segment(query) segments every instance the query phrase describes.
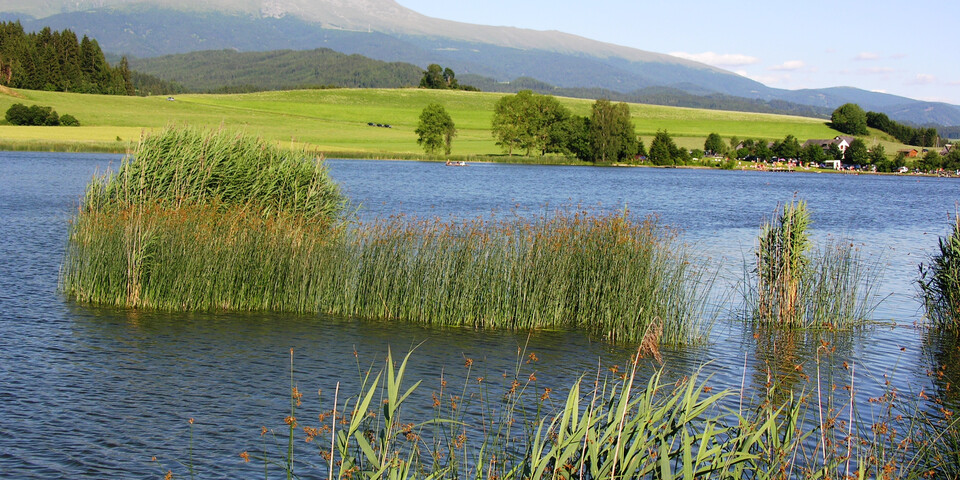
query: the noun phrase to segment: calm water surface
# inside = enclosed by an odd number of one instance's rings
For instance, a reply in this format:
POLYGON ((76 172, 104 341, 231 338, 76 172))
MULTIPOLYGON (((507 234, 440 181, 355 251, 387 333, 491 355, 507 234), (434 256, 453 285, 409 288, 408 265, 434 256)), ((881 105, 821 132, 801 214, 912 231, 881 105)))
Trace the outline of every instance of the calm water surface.
MULTIPOLYGON (((540 384, 560 388, 582 373, 623 362, 628 350, 595 342, 576 333, 523 334, 452 329, 442 330, 323 317, 262 314, 165 314, 74 305, 57 294, 57 278, 69 220, 91 175, 119 162, 119 156, 0 152, 0 478, 138 478, 162 476, 162 470, 149 459, 155 455, 170 469, 189 459, 187 418, 195 418, 194 464, 202 478, 239 478, 262 474, 261 467, 241 464, 237 452, 260 449, 259 426, 280 427, 288 403, 290 347, 296 351, 296 376, 303 392, 323 391, 326 410, 337 380, 347 392, 355 392, 358 372, 383 357, 388 347, 399 353, 418 345, 409 376, 424 380, 424 393, 438 384, 440 374, 463 375, 464 358, 476 359, 475 371, 491 377, 514 370, 520 349, 538 354, 539 362, 522 368, 536 370, 540 384)), ((838 349, 830 361, 857 363, 858 404, 879 393, 885 375, 906 392, 943 388, 925 375, 934 363, 956 362, 955 351, 913 325, 922 319, 913 284, 917 264, 930 254, 960 200, 960 182, 949 179, 681 170, 482 165, 453 169, 430 163, 331 160, 331 172, 366 218, 404 213, 423 216, 534 215, 576 205, 602 210, 628 210, 638 217, 656 213, 663 223, 679 227, 690 246, 719 271, 718 288, 733 288, 744 258, 748 258, 762 218, 793 197, 808 200, 812 210, 815 241, 842 236, 860 247, 866 260, 884 268, 880 293, 889 296, 874 313, 879 326, 837 335, 763 334, 756 337, 733 321, 719 320, 709 346, 665 352, 668 375, 678 376, 705 364, 715 386, 736 388, 765 381, 766 368, 789 370, 802 363, 810 372, 818 342, 825 340, 838 349)), ((316 409, 316 396, 305 396, 306 409, 316 409)), ((430 405, 425 399, 412 407, 411 414, 430 405)))

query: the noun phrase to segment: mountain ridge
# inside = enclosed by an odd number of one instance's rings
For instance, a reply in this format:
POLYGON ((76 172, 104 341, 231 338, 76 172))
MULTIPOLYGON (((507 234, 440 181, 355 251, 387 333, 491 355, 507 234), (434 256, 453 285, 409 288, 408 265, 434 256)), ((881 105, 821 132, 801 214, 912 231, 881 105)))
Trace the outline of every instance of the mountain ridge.
POLYGON ((201 5, 183 0, 168 2, 129 0, 43 0, 31 4, 14 0, 0 0, 0 9, 8 19, 13 11, 28 11, 40 16, 59 11, 55 15, 24 21, 27 28, 66 28, 96 38, 106 51, 143 57, 200 50, 227 49, 246 51, 328 48, 348 54, 358 54, 386 62, 410 62, 423 68, 434 62, 453 68, 459 74, 473 74, 508 82, 520 77, 532 77, 562 88, 594 88, 626 93, 653 87, 666 87, 694 95, 712 94, 801 104, 821 108, 833 108, 847 102, 859 103, 865 109, 883 112, 900 121, 922 124, 960 125, 960 107, 844 87, 790 91, 772 88, 725 70, 663 54, 600 42, 561 32, 465 24, 427 17, 389 0, 215 0, 201 5))

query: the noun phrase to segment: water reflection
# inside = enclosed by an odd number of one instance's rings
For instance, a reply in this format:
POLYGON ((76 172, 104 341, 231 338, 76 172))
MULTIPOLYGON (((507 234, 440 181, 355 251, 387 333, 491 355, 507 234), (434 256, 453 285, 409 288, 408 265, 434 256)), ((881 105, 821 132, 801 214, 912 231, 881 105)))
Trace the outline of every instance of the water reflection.
MULTIPOLYGON (((489 393, 499 396, 516 378, 537 378, 529 387, 539 395, 551 387, 550 407, 563 399, 563 389, 578 378, 624 372, 635 346, 600 343, 577 332, 501 332, 370 322, 321 316, 215 313, 175 314, 82 306, 68 302, 56 294, 58 270, 68 219, 91 174, 119 157, 2 153, 0 161, 0 391, 0 473, 17 478, 138 478, 163 476, 150 457, 157 454, 170 467, 189 458, 190 418, 194 418, 196 476, 204 478, 247 478, 262 475, 262 466, 243 463, 236 454, 261 447, 260 427, 281 428, 289 407, 289 349, 295 348, 294 376, 305 396, 304 418, 313 419, 330 405, 337 381, 346 395, 356 393, 363 371, 380 365, 389 347, 397 355, 415 348, 408 378, 425 381, 409 409, 410 416, 429 415, 443 376, 451 384, 475 386, 478 376, 491 381, 489 393), (538 361, 525 363, 534 352, 538 361)), ((540 213, 546 204, 599 204, 611 209, 630 208, 635 215, 659 214, 663 223, 682 228, 683 238, 708 257, 733 264, 732 280, 739 279, 739 263, 752 246, 761 217, 798 192, 814 209, 814 238, 843 233, 858 238, 868 254, 890 251, 883 292, 896 294, 878 313, 878 318, 899 320, 850 332, 764 332, 728 316, 720 317, 708 345, 664 350, 664 379, 673 381, 701 368, 714 388, 763 393, 768 377, 785 385, 781 392, 815 392, 818 365, 823 392, 831 391, 835 418, 843 418, 853 368, 857 409, 869 417, 873 399, 895 388, 906 398, 919 399, 921 390, 956 409, 960 364, 957 341, 912 326, 920 312, 911 287, 917 263, 945 230, 960 190, 957 183, 940 180, 632 169, 550 168, 486 165, 457 170, 412 162, 333 162, 333 174, 356 202, 365 204, 364 215, 421 214, 472 216, 496 210, 540 213), (836 205, 859 205, 856 209, 838 209, 836 205)), ((642 360, 640 382, 662 366, 649 359, 642 360)), ((479 415, 472 396, 461 401, 467 415, 479 415)), ((727 408, 739 408, 739 396, 728 399, 727 408)), ((937 403, 928 403, 925 411, 940 415, 937 403)))

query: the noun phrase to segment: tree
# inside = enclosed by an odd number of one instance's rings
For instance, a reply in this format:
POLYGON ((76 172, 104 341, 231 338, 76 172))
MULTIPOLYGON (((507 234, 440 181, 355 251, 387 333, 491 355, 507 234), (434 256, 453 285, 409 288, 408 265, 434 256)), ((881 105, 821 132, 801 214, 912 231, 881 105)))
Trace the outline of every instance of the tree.
POLYGON ((623 160, 636 154, 637 148, 637 138, 630 114, 629 106, 625 103, 612 104, 609 100, 599 99, 593 104, 591 119, 592 146, 595 153, 593 158, 602 162, 623 160))
POLYGON ((797 159, 800 155, 801 146, 796 138, 792 135, 788 134, 783 141, 778 144, 775 152, 780 158, 789 159, 797 159))
POLYGON ((444 68, 437 64, 430 64, 423 73, 419 86, 427 89, 446 89, 479 91, 475 87, 469 86, 461 86, 458 82, 455 76, 455 72, 449 68, 444 68))
POLYGON ((435 89, 443 89, 447 88, 443 73, 443 68, 437 64, 430 64, 424 73, 420 83, 420 88, 435 89))
POLYGON ((865 164, 868 159, 868 152, 864 141, 858 138, 852 141, 850 145, 846 150, 844 154, 844 159, 846 163, 861 165, 865 164))
POLYGON ((69 114, 66 114, 60 117, 60 122, 62 126, 80 126, 79 122, 74 116, 69 114))
POLYGON ((844 152, 841 150, 836 142, 829 144, 827 155, 829 159, 836 160, 843 160, 844 156, 844 152))
POLYGON ((644 143, 642 139, 638 139, 637 146, 637 150, 636 154, 640 156, 646 157, 648 154, 644 143))
POLYGON ((451 89, 457 89, 459 86, 457 81, 455 77, 455 74, 453 70, 449 68, 445 68, 443 72, 443 78, 446 88, 451 89))
POLYGON ((529 157, 535 153, 542 155, 548 152, 562 152, 567 150, 566 144, 574 126, 569 122, 570 115, 569 110, 565 107, 553 96, 536 94, 529 90, 523 90, 514 95, 502 96, 495 105, 491 133, 497 139, 497 143, 509 155, 513 154, 514 149, 523 149, 529 157))
POLYGON ((839 107, 832 113, 830 126, 835 129, 850 135, 864 135, 868 133, 867 128, 867 117, 866 113, 859 105, 852 103, 848 103, 839 107))
POLYGON ((766 161, 771 159, 774 155, 774 153, 768 145, 767 141, 761 140, 757 140, 755 148, 755 155, 760 159, 766 161))
POLYGON ((800 153, 800 158, 805 162, 818 164, 826 160, 826 155, 821 145, 815 143, 811 143, 804 147, 800 153))
POLYGON ((28 107, 18 103, 9 107, 5 115, 6 120, 13 125, 42 126, 57 126, 61 124, 59 115, 49 106, 32 105, 28 107))
POLYGON ((419 137, 417 141, 428 154, 436 154, 442 149, 445 154, 450 154, 452 139, 456 134, 456 130, 454 122, 443 106, 437 103, 433 103, 426 106, 423 110, 419 118, 419 124, 415 131, 419 137))
POLYGON ((671 165, 675 163, 675 155, 678 149, 672 138, 666 130, 658 130, 651 144, 648 157, 656 165, 671 165))
POLYGON ((919 163, 921 169, 928 172, 934 171, 940 169, 942 166, 942 159, 938 152, 934 150, 929 150, 922 158, 919 163))
POLYGON ((594 161, 594 152, 592 148, 591 136, 592 128, 590 118, 577 115, 570 118, 568 122, 571 133, 566 142, 566 149, 579 159, 586 161, 594 161))
POLYGON ((707 154, 722 154, 726 152, 726 146, 723 140, 718 133, 710 133, 706 139, 704 145, 704 149, 707 154))
POLYGON ((21 103, 16 103, 9 107, 5 114, 5 118, 11 125, 30 125, 32 121, 31 115, 28 107, 21 103))
POLYGON ((870 150, 868 156, 868 163, 871 163, 875 165, 879 165, 886 162, 886 156, 884 147, 880 144, 875 144, 870 150))

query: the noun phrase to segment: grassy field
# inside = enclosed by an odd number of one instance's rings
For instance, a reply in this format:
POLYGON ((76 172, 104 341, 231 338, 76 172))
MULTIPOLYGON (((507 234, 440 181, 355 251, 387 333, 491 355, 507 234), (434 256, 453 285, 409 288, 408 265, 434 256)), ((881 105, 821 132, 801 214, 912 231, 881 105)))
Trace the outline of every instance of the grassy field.
MULTIPOLYGON (((459 130, 453 145, 453 155, 496 155, 501 153, 489 132, 494 104, 503 94, 411 89, 337 89, 272 92, 232 95, 178 95, 172 102, 165 97, 121 97, 34 91, 15 91, 16 96, 0 93, 0 109, 4 111, 15 103, 49 105, 61 114, 73 114, 84 127, 16 127, 0 123, 0 148, 47 150, 106 150, 125 151, 144 131, 175 124, 215 127, 223 125, 244 130, 285 146, 301 146, 326 152, 352 152, 362 156, 417 155, 422 154, 414 132, 420 111, 430 102, 439 102, 449 111, 459 130), (370 127, 367 122, 390 124, 392 128, 370 127)), ((705 110, 633 104, 630 109, 638 132, 648 146, 658 129, 666 129, 680 145, 689 148, 702 148, 705 137, 713 131, 725 137, 780 139, 790 133, 803 141, 810 138, 831 138, 837 134, 820 120, 790 116, 705 110)), ((588 115, 593 102, 589 100, 561 98, 562 102, 576 114, 588 115)), ((882 141, 889 154, 900 147, 881 132, 872 132, 872 137, 882 141)))

